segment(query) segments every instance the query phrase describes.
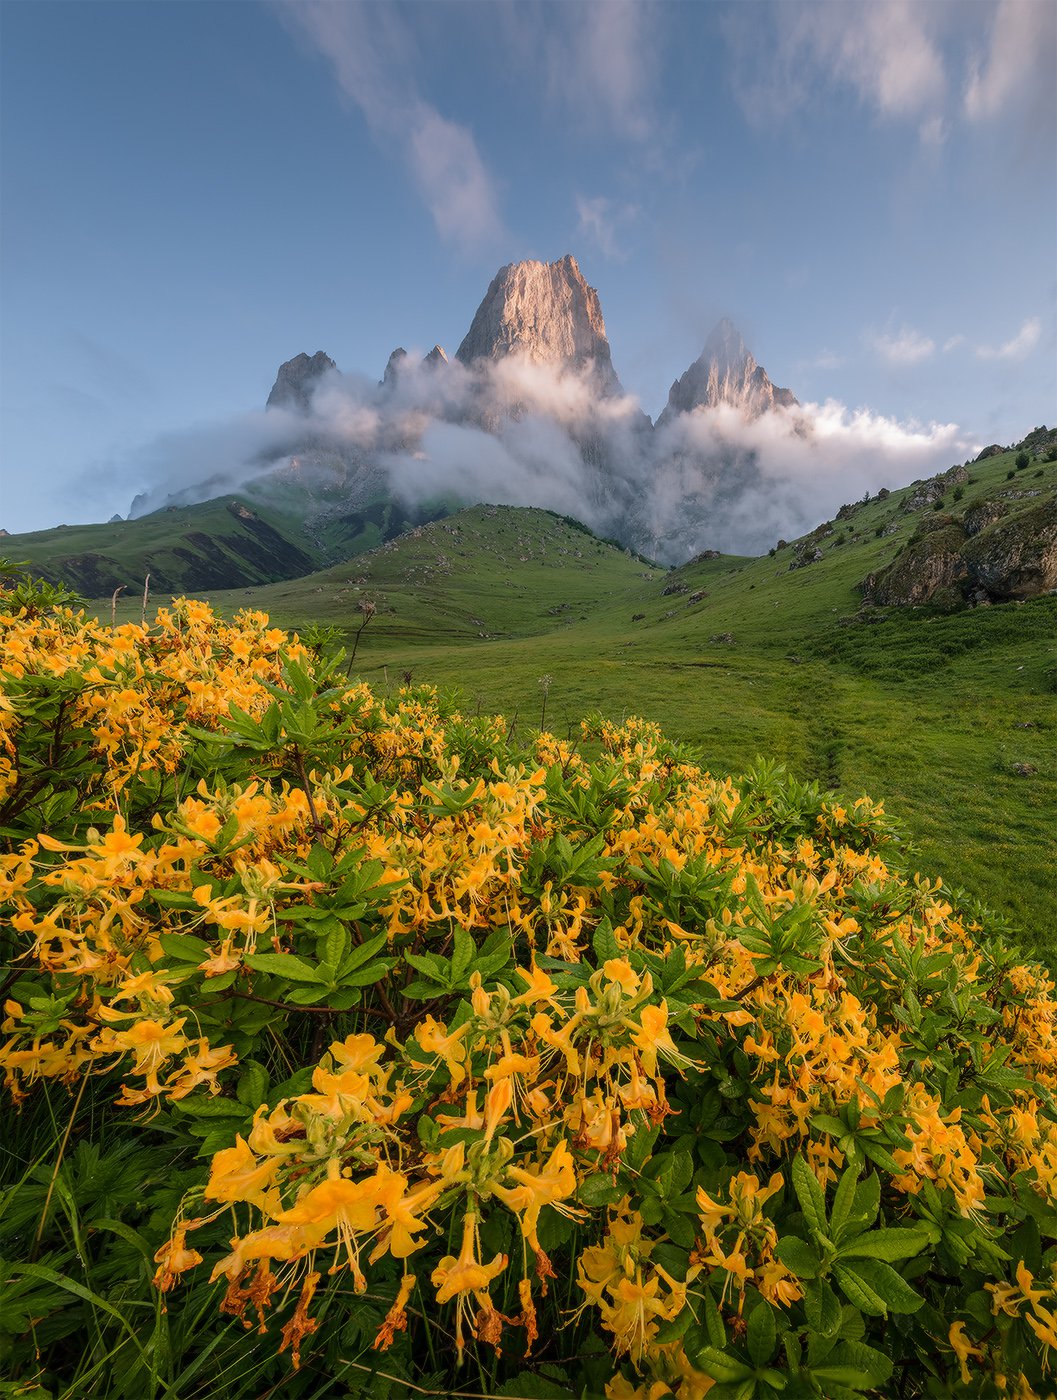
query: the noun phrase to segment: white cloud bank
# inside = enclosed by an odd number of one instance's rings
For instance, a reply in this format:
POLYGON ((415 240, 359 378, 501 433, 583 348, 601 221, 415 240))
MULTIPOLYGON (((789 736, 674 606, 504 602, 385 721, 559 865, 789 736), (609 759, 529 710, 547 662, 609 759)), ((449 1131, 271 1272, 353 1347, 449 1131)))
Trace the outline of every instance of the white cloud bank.
POLYGON ((276 408, 156 441, 135 463, 151 474, 150 506, 155 508, 171 496, 184 501, 265 488, 267 475, 297 455, 304 470, 320 470, 333 488, 337 470, 351 510, 363 505, 368 493, 386 490, 420 508, 442 499, 545 507, 572 516, 665 562, 680 562, 707 548, 746 554, 762 553, 780 537, 794 538, 833 515, 842 503, 934 473, 979 450, 955 424, 906 424, 832 401, 769 413, 750 423, 734 409, 697 411, 655 430, 633 396, 601 396, 592 377, 512 357, 467 368, 456 362, 435 368, 409 361, 391 386, 334 371, 319 382, 307 415, 276 408))

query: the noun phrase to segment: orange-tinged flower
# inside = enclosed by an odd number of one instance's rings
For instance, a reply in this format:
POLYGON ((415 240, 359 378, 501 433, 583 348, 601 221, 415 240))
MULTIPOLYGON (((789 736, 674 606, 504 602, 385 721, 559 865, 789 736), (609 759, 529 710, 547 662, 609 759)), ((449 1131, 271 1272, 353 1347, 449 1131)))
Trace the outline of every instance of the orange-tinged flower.
POLYGON ((609 959, 603 963, 603 972, 606 980, 617 983, 628 996, 633 995, 638 990, 640 983, 639 976, 625 958, 620 959, 609 959))
MULTIPOLYGON (((532 1249, 539 1252, 540 1246, 536 1234, 540 1212, 544 1205, 555 1205, 575 1193, 578 1184, 573 1159, 567 1143, 563 1140, 556 1145, 546 1163, 536 1173, 511 1164, 507 1169, 506 1176, 517 1183, 514 1187, 499 1184, 493 1185, 493 1191, 511 1210, 520 1215, 523 1235, 532 1249)), ((564 1213, 570 1213, 567 1207, 564 1213)))
POLYGON ((196 1220, 182 1222, 175 1230, 171 1238, 154 1254, 154 1260, 159 1266, 153 1280, 155 1286, 162 1292, 170 1291, 180 1274, 202 1262, 203 1256, 196 1250, 186 1247, 186 1232, 203 1222, 196 1220))
POLYGON ((260 1206, 264 1204, 267 1190, 275 1184, 280 1168, 280 1160, 272 1158, 259 1161, 241 1135, 236 1135, 236 1146, 219 1151, 213 1159, 209 1181, 204 1193, 206 1199, 227 1202, 245 1201, 260 1206))
POLYGON ((486 1290, 490 1284, 507 1266, 508 1256, 497 1253, 487 1265, 476 1258, 476 1215, 468 1211, 464 1217, 462 1246, 458 1257, 445 1256, 431 1274, 431 1280, 437 1290, 437 1304, 445 1304, 459 1295, 486 1290))
POLYGON ((965 1335, 965 1324, 961 1321, 956 1321, 949 1327, 948 1340, 958 1359, 962 1383, 966 1385, 970 1384, 971 1375, 967 1360, 971 1358, 984 1360, 984 1353, 980 1348, 973 1345, 965 1335))

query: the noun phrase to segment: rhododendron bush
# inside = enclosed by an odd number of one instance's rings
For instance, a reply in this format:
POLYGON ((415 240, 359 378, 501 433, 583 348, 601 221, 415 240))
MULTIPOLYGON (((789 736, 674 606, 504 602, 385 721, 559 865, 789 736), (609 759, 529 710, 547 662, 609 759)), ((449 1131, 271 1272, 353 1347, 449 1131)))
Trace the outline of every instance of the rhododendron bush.
POLYGON ((715 777, 646 722, 588 720, 575 744, 543 733, 517 745, 501 720, 467 719, 427 688, 383 696, 346 678, 343 658, 284 635, 253 611, 224 623, 202 603, 179 600, 148 625, 108 626, 25 588, 5 596, 0 621, 0 908, 4 923, 5 1196, 0 1219, 0 1395, 448 1395, 662 1397, 1051 1394, 1051 1348, 1057 1348, 1057 1006, 1052 985, 934 879, 908 874, 896 831, 877 802, 832 798, 764 763, 743 779, 715 777))

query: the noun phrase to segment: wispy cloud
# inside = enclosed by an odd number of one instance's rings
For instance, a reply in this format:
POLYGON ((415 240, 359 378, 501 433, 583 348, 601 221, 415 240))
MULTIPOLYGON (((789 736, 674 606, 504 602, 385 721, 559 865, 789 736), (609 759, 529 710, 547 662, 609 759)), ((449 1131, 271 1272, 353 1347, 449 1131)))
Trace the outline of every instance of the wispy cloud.
POLYGON ((1057 9, 1050 0, 1001 0, 995 11, 988 42, 971 60, 964 93, 964 109, 970 120, 981 121, 996 117, 1013 104, 1052 100, 1054 55, 1057 48, 1057 9))
POLYGON ((750 120, 766 123, 814 100, 820 81, 850 87, 864 104, 885 118, 910 118, 920 120, 923 138, 934 142, 942 137, 943 128, 933 120, 948 88, 942 53, 931 31, 932 10, 908 0, 873 0, 868 4, 810 3, 787 3, 735 8, 728 20, 725 31, 735 53, 734 90, 750 120))
POLYGON ((561 6, 546 5, 541 12, 546 29, 546 58, 551 91, 580 116, 610 132, 635 141, 648 141, 655 135, 659 126, 654 97, 658 69, 657 28, 662 16, 639 0, 581 0, 580 4, 561 6))
POLYGON ((499 243, 504 236, 495 185, 470 129, 449 119, 421 97, 412 73, 413 42, 394 7, 355 0, 279 0, 278 11, 290 29, 308 40, 331 64, 343 94, 360 108, 376 140, 397 147, 441 237, 470 251, 499 243))
POLYGON ((842 367, 845 358, 828 349, 824 349, 806 364, 808 368, 831 369, 842 367))
POLYGON ((578 194, 575 200, 578 218, 577 234, 610 260, 621 262, 626 261, 627 251, 623 245, 620 230, 635 220, 639 213, 638 206, 631 204, 618 204, 604 196, 589 198, 578 194))
POLYGON ((1041 338, 1042 327, 1040 318, 1035 317, 1026 319, 1014 337, 997 347, 982 345, 976 348, 977 357, 984 359, 1022 360, 1032 353, 1041 338))
POLYGON ((844 86, 881 120, 915 122, 922 148, 936 150, 945 144, 959 119, 979 125, 1018 111, 1035 136, 1054 127, 1053 57, 1057 46, 1057 7, 1049 0, 999 0, 971 5, 921 4, 919 0, 869 0, 865 3, 838 3, 834 0, 760 0, 755 5, 734 7, 723 26, 732 50, 734 90, 749 120, 761 126, 817 101, 820 88, 844 86))
POLYGON ((908 325, 903 325, 898 332, 880 334, 871 332, 866 335, 867 342, 879 356, 891 365, 902 366, 917 364, 931 357, 935 350, 935 341, 908 325))

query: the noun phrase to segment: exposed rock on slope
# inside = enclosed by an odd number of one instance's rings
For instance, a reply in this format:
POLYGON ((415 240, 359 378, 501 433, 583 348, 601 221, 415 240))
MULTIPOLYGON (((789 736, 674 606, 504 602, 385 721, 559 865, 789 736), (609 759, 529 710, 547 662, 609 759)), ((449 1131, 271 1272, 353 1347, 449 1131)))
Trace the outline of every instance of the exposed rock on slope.
POLYGON ((701 356, 671 387, 667 404, 658 421, 660 427, 677 414, 692 412, 697 409, 728 405, 739 409, 749 418, 755 418, 776 407, 796 407, 799 403, 790 390, 773 385, 766 372, 748 351, 740 335, 729 320, 723 319, 708 338, 701 356))
POLYGON ((497 360, 518 351, 534 362, 563 365, 578 370, 593 369, 602 390, 615 393, 621 389, 612 365, 611 353, 597 292, 587 284, 573 255, 568 255, 551 264, 532 261, 510 264, 498 270, 457 352, 457 359, 467 366, 480 359, 497 360))
POLYGON ((980 603, 1022 600, 1057 590, 1057 498, 1051 493, 1009 514, 1003 500, 982 501, 970 508, 960 520, 944 513, 925 518, 900 554, 884 569, 867 577, 860 586, 866 601, 885 606, 913 606, 927 603, 950 607, 966 602, 980 603))
POLYGON ((267 400, 267 407, 291 407, 304 411, 309 410, 311 395, 319 379, 327 372, 336 368, 334 361, 321 350, 311 357, 303 352, 281 365, 275 382, 267 400))

